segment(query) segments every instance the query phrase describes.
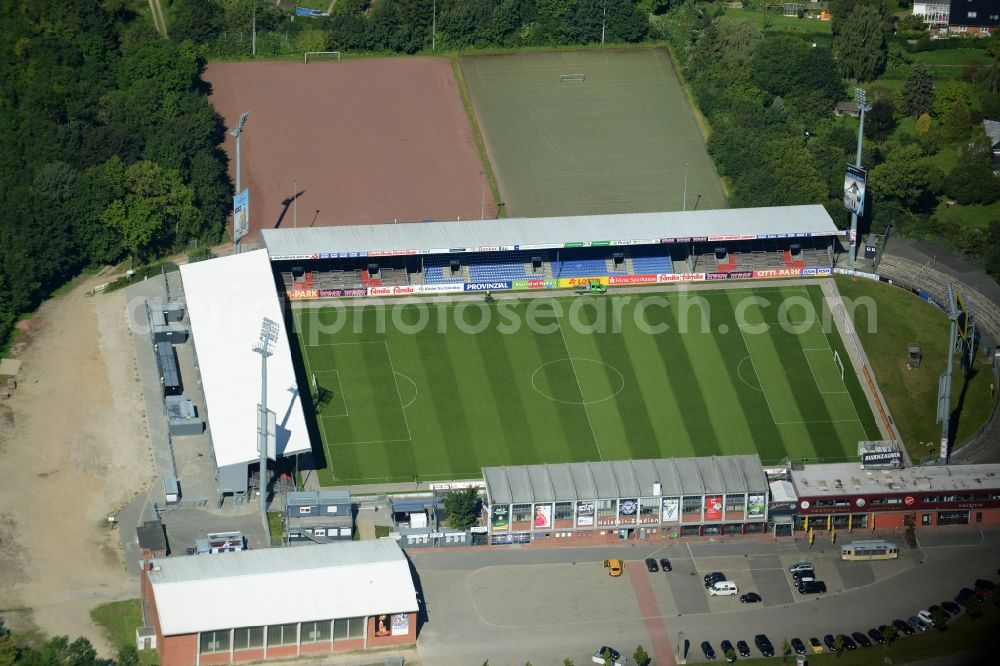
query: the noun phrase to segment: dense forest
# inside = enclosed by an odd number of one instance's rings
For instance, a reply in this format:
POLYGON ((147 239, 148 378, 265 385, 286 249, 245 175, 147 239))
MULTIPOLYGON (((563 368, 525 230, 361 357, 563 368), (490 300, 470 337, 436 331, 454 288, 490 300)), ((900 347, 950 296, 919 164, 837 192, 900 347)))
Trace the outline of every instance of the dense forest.
POLYGON ((159 39, 146 20, 130 12, 126 0, 4 0, 0 2, 0 292, 0 349, 19 315, 29 311, 55 289, 87 267, 116 262, 131 255, 140 261, 192 242, 213 243, 220 241, 232 194, 224 155, 218 147, 225 133, 222 121, 209 104, 200 77, 204 61, 193 45, 159 39))

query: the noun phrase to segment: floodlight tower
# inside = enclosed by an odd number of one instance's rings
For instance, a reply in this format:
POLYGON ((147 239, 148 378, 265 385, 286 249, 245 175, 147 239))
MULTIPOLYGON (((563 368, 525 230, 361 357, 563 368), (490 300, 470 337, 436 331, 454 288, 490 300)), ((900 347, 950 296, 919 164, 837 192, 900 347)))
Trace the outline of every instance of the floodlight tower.
POLYGON ((241 116, 236 126, 231 129, 230 134, 236 139, 236 193, 239 194, 242 190, 241 186, 240 167, 240 137, 248 118, 248 112, 244 112, 241 116))
POLYGON ((259 482, 260 508, 265 534, 269 533, 266 510, 267 460, 275 445, 276 423, 275 414, 267 408, 267 358, 272 355, 272 350, 278 339, 279 325, 275 322, 265 317, 262 322, 259 340, 254 346, 253 351, 261 355, 261 394, 257 412, 258 420, 259 482))
MULTIPOLYGON (((861 170, 862 145, 864 122, 864 115, 866 111, 871 109, 871 105, 868 103, 865 90, 859 87, 855 89, 855 95, 860 114, 860 121, 857 139, 856 156, 855 166, 861 170)), ((851 270, 855 269, 857 249, 857 235, 858 231, 857 227, 858 217, 856 212, 852 211, 850 235, 849 266, 851 270)))
POLYGON ((948 316, 950 320, 950 328, 946 370, 939 379, 939 385, 937 415, 937 422, 942 424, 939 457, 939 462, 944 465, 947 461, 949 454, 949 445, 952 375, 953 371, 953 357, 957 341, 958 320, 961 314, 956 302, 956 295, 954 285, 950 283, 947 286, 947 300, 948 316))

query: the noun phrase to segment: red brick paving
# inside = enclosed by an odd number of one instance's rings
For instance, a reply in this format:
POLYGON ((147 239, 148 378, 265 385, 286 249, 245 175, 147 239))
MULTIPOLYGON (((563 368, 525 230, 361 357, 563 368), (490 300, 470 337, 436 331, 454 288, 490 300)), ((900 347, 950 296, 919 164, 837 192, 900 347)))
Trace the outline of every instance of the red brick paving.
POLYGON ((673 647, 668 638, 667 631, 660 608, 653 591, 651 583, 651 577, 642 561, 627 561, 626 570, 647 629, 652 645, 647 650, 657 666, 676 666, 673 647))

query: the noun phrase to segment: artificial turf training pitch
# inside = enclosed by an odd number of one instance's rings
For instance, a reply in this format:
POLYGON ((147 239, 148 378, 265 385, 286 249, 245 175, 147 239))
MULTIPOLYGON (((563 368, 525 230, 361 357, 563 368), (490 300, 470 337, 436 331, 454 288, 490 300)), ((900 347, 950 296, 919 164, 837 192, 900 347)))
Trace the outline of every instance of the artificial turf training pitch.
POLYGON ((874 419, 834 325, 823 322, 822 293, 817 285, 745 289, 506 300, 490 305, 476 301, 387 303, 294 310, 307 385, 315 384, 313 410, 328 465, 319 475, 323 485, 477 478, 483 466, 758 453, 765 463, 788 457, 835 460, 856 456, 858 439, 880 439, 874 419), (843 380, 833 351, 846 366, 843 380))

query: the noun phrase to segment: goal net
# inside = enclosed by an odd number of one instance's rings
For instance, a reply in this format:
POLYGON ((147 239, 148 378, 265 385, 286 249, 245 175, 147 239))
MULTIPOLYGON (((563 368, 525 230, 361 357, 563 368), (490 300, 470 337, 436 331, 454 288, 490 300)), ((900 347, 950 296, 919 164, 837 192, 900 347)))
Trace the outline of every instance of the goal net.
POLYGON ((304 63, 307 64, 312 61, 319 61, 334 60, 340 63, 341 59, 341 52, 337 51, 332 51, 328 52, 304 52, 304 63))
POLYGON ((840 377, 843 382, 845 375, 845 367, 839 354, 835 349, 834 354, 834 361, 839 371, 840 377))

